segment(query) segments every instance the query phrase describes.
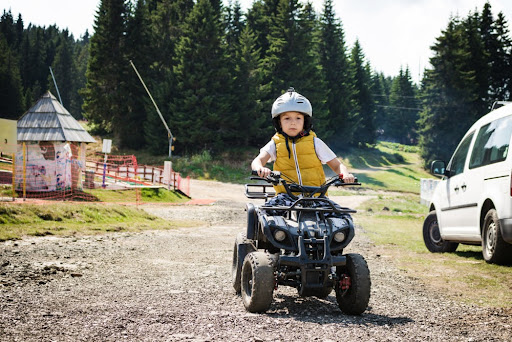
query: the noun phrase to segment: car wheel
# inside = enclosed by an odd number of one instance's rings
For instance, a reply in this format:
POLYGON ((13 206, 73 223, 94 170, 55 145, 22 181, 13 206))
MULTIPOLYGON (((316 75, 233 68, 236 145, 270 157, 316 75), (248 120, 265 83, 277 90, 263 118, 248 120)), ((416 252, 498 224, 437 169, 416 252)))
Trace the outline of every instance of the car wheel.
POLYGON ((241 290, 243 302, 246 309, 250 312, 265 312, 271 305, 273 298, 273 292, 275 285, 274 270, 272 258, 268 253, 256 251, 247 255, 243 264, 241 282, 241 290))
POLYGON ((482 252, 484 260, 488 263, 505 264, 512 262, 512 246, 504 241, 501 235, 501 227, 497 213, 495 209, 490 209, 487 213, 484 219, 484 224, 482 232, 482 252))
POLYGON ((346 257, 347 258, 346 265, 337 267, 337 274, 339 278, 335 287, 336 297, 338 305, 342 312, 352 315, 360 315, 367 309, 370 297, 371 283, 369 268, 364 258, 358 254, 347 254, 346 257))
POLYGON ((241 278, 242 266, 246 255, 256 250, 250 239, 247 239, 244 233, 239 233, 236 238, 233 250, 232 269, 232 283, 235 290, 238 295, 241 291, 241 278))
POLYGON ((453 252, 458 248, 458 243, 444 241, 441 236, 440 232, 437 217, 435 210, 430 212, 424 221, 423 228, 423 237, 425 245, 430 252, 435 253, 453 252))

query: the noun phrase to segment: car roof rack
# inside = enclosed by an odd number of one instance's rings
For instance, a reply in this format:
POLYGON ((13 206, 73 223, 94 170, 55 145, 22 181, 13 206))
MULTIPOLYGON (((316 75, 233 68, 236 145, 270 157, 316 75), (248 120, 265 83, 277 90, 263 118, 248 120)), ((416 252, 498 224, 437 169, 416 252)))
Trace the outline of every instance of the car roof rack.
POLYGON ((493 105, 492 106, 491 111, 492 111, 500 107, 510 104, 512 104, 512 102, 510 101, 494 101, 493 105))

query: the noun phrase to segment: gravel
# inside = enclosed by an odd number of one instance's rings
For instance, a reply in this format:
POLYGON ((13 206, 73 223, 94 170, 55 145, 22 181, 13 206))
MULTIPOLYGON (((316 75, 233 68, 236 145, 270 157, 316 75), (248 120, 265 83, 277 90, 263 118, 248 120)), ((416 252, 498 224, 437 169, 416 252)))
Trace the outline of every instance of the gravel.
MULTIPOLYGON (((356 238, 346 251, 361 253, 369 264, 372 280, 372 290, 369 309, 362 316, 347 316, 340 311, 332 294, 325 300, 298 297, 295 289, 282 287, 275 291, 273 304, 266 314, 249 314, 232 288, 230 270, 234 237, 245 225, 244 199, 219 197, 219 201, 209 206, 144 206, 147 211, 167 219, 196 220, 204 223, 199 227, 136 233, 114 233, 105 235, 66 238, 42 237, 0 243, 0 341, 313 341, 419 341, 512 341, 512 309, 487 309, 451 301, 440 293, 433 293, 417 281, 395 267, 391 259, 377 255, 362 226, 356 227, 356 238)), ((224 184, 205 183, 217 189, 224 184)), ((234 185, 232 191, 242 191, 234 185)))

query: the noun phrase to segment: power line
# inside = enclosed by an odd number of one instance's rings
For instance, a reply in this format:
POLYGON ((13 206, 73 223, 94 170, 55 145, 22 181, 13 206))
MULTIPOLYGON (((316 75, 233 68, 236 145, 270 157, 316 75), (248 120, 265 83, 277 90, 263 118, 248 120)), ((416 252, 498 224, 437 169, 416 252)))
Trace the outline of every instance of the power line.
POLYGON ((420 111, 423 109, 421 108, 417 108, 401 107, 389 106, 381 105, 377 105, 375 106, 384 108, 393 109, 398 109, 409 110, 420 111))

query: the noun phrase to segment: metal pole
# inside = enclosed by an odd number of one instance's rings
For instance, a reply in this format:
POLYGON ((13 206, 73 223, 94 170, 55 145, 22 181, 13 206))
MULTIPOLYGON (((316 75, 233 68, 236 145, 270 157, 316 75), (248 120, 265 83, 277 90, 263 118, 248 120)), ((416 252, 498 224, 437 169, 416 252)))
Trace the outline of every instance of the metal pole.
POLYGON ((174 138, 157 105, 139 73, 131 59, 130 61, 129 61, 140 80, 149 96, 152 102, 155 107, 157 112, 161 119, 168 133, 169 145, 169 157, 171 157, 172 151, 171 147, 173 139, 174 138))
POLYGON ((54 83, 61 105, 63 105, 59 90, 53 73, 51 66, 49 67, 52 77, 52 78, 54 82, 54 83))

